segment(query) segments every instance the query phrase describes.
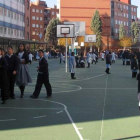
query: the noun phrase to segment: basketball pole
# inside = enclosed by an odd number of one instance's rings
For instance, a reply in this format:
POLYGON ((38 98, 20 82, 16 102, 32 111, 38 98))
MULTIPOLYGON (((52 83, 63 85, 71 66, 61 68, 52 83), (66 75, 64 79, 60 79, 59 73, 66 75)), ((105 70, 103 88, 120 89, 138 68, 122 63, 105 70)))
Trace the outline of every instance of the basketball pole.
POLYGON ((65 35, 66 48, 65 56, 66 58, 66 74, 67 72, 67 39, 65 35))

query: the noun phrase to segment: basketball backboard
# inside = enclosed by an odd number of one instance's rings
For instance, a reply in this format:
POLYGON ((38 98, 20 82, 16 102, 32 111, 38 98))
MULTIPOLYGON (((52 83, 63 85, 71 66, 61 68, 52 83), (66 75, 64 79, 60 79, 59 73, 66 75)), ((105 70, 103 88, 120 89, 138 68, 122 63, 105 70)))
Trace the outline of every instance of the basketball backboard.
POLYGON ((79 22, 73 21, 75 22, 64 22, 64 24, 74 24, 75 26, 75 36, 85 36, 85 22, 81 21, 83 22, 79 22))
POLYGON ((73 24, 67 24, 69 25, 62 24, 58 24, 56 28, 56 37, 59 38, 74 38, 75 36, 75 25, 73 24))
POLYGON ((85 42, 96 42, 96 35, 85 35, 85 42))

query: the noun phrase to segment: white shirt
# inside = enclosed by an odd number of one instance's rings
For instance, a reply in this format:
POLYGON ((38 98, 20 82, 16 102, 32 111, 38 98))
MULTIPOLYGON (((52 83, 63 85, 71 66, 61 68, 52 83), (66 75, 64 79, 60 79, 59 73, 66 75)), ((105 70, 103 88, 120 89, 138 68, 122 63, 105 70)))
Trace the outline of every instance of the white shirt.
POLYGON ((3 55, 0 55, 0 59, 2 56, 3 55))
POLYGON ((6 55, 10 58, 13 54, 9 55, 9 54, 6 55))

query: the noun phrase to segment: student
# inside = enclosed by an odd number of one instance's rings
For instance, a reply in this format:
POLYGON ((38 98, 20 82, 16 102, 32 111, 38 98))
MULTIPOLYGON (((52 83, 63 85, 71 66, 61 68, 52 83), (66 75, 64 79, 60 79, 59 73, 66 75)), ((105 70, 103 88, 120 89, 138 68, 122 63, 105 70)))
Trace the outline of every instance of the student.
POLYGON ((111 63, 111 52, 108 52, 110 53, 106 55, 106 71, 104 71, 108 74, 111 74, 109 71, 111 63))
POLYGON ((29 59, 28 54, 25 49, 25 46, 22 44, 20 44, 19 47, 19 49, 17 53, 15 54, 18 56, 19 60, 19 65, 17 74, 16 83, 19 88, 21 92, 21 94, 20 98, 23 98, 24 97, 24 93, 25 87, 27 84, 32 82, 31 78, 30 77, 28 68, 27 64, 29 63, 29 59))
POLYGON ((13 47, 12 46, 8 46, 7 51, 7 56, 6 54, 5 58, 8 64, 7 75, 8 75, 9 87, 9 94, 11 99, 15 99, 14 89, 16 78, 17 71, 19 64, 18 57, 17 56, 13 54, 13 47))
POLYGON ((39 50, 39 55, 40 59, 38 69, 38 73, 36 85, 34 93, 30 97, 35 99, 38 98, 39 95, 43 84, 44 84, 46 89, 47 95, 46 99, 47 98, 51 98, 52 94, 52 88, 50 83, 49 80, 48 64, 46 59, 45 59, 43 50, 39 50))
POLYGON ((29 54, 29 62, 31 65, 32 62, 33 56, 31 52, 29 54))
POLYGON ((80 56, 79 63, 80 67, 85 68, 85 57, 84 59, 82 52, 81 54, 81 58, 80 56))
POLYGON ((64 57, 61 51, 60 54, 60 65, 62 61, 65 63, 64 57))
POLYGON ((87 59, 88 67, 87 68, 91 67, 90 66, 91 60, 91 52, 88 52, 87 55, 87 59))
POLYGON ((138 68, 137 59, 136 61, 137 57, 138 56, 134 55, 132 57, 131 64, 132 78, 135 78, 137 74, 138 68))
POLYGON ((94 51, 91 55, 92 61, 92 65, 94 61, 95 63, 96 65, 97 59, 96 61, 97 56, 94 51))
POLYGON ((75 79, 77 78, 73 76, 75 76, 75 71, 76 65, 75 58, 74 54, 76 53, 72 52, 71 55, 69 62, 69 70, 71 74, 71 79, 75 79))
POLYGON ((2 104, 5 104, 7 99, 8 99, 9 95, 8 97, 8 84, 7 73, 7 69, 8 65, 5 59, 2 55, 2 50, 0 47, 0 82, 1 92, 2 104))
POLYGON ((102 61, 104 61, 105 55, 105 53, 103 51, 101 54, 102 61))
MULTIPOLYGON (((137 76, 138 84, 138 100, 140 104, 140 73, 140 71, 137 76)), ((139 111, 140 109, 140 105, 139 106, 139 111)))
POLYGON ((125 50, 122 54, 123 65, 125 65, 126 56, 126 52, 125 50))
POLYGON ((112 63, 115 63, 116 57, 115 59, 116 55, 113 51, 112 53, 112 63))

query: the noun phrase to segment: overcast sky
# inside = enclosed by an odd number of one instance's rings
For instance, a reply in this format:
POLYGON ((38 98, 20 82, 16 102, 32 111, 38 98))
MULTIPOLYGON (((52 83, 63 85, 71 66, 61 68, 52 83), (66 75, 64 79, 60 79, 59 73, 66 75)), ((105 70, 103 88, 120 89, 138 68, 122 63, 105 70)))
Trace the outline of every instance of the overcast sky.
MULTIPOLYGON (((138 17, 140 17, 140 0, 131 0, 132 4, 133 5, 139 6, 138 7, 138 17)), ((55 3, 56 6, 57 4, 57 0, 46 0, 48 7, 53 7, 55 3)), ((36 0, 31 0, 34 1, 36 0)))

